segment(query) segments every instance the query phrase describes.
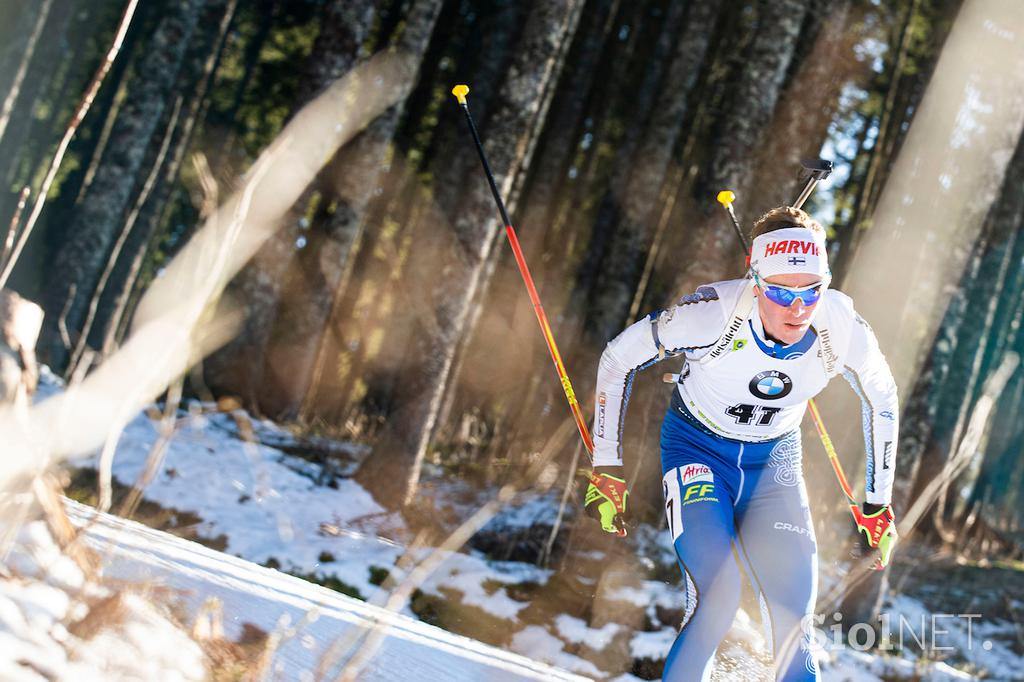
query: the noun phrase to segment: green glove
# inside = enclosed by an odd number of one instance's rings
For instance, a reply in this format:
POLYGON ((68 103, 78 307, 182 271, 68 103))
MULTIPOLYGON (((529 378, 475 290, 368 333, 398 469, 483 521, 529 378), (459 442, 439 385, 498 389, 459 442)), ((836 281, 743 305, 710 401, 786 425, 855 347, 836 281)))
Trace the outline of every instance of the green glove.
POLYGON ((587 474, 589 483, 585 497, 585 510, 588 515, 600 521, 603 530, 621 536, 625 536, 626 507, 629 495, 622 466, 609 466, 605 467, 596 467, 587 474))
POLYGON ((875 570, 880 570, 887 567, 898 538, 894 513, 889 505, 875 505, 865 502, 863 510, 851 505, 855 518, 857 531, 863 546, 870 551, 877 549, 879 554, 874 566, 875 570))

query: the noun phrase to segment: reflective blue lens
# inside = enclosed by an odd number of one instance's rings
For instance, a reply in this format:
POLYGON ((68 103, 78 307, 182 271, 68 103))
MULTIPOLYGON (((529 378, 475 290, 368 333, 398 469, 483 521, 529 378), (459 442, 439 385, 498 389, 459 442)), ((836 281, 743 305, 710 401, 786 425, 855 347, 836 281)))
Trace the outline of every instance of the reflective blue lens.
POLYGON ((819 285, 812 288, 795 290, 783 287, 762 283, 761 288, 767 298, 771 301, 784 307, 788 307, 798 298, 802 301, 804 306, 810 306, 816 303, 819 299, 821 295, 821 286, 819 285))

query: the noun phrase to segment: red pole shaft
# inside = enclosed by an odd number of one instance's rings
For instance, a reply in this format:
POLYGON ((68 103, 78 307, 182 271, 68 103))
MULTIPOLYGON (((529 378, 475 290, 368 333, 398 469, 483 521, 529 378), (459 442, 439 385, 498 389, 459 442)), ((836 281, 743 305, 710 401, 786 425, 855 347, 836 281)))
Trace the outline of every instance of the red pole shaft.
POLYGON ((592 439, 561 358, 545 313, 514 229, 505 207, 488 162, 474 122, 468 108, 465 97, 469 90, 466 85, 457 85, 452 90, 463 110, 473 138, 492 193, 505 226, 506 233, 522 277, 528 291, 532 304, 579 432, 589 456, 594 448, 592 439))
POLYGON ((512 248, 518 267, 528 291, 536 315, 567 399, 587 452, 592 455, 594 447, 586 423, 570 382, 544 311, 512 224, 505 225, 508 240, 512 248))
POLYGON ((814 401, 812 398, 808 404, 812 417, 835 473, 844 492, 852 506, 856 507, 857 503, 838 457, 837 453, 814 401))

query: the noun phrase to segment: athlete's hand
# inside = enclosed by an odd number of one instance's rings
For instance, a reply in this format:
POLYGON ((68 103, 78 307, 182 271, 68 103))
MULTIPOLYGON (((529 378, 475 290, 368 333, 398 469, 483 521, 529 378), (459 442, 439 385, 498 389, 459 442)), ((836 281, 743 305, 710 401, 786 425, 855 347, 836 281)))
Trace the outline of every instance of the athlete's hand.
POLYGON ((875 505, 865 502, 862 510, 851 506, 854 515, 858 534, 862 548, 868 552, 876 549, 878 553, 874 566, 874 570, 881 570, 887 566, 898 538, 894 513, 889 505, 875 505))
POLYGON ((587 475, 589 483, 585 497, 585 510, 588 515, 600 521, 603 530, 621 536, 625 536, 626 507, 629 494, 622 466, 594 467, 587 475))

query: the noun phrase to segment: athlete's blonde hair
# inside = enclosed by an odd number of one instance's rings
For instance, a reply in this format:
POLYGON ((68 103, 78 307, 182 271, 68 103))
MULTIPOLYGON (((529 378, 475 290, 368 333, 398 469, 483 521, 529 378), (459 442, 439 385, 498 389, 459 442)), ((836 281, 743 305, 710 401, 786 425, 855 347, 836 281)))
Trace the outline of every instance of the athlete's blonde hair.
POLYGON ((803 210, 788 206, 782 206, 771 209, 755 221, 751 234, 751 240, 763 234, 780 229, 797 226, 809 229, 824 236, 826 231, 818 222, 803 210))

